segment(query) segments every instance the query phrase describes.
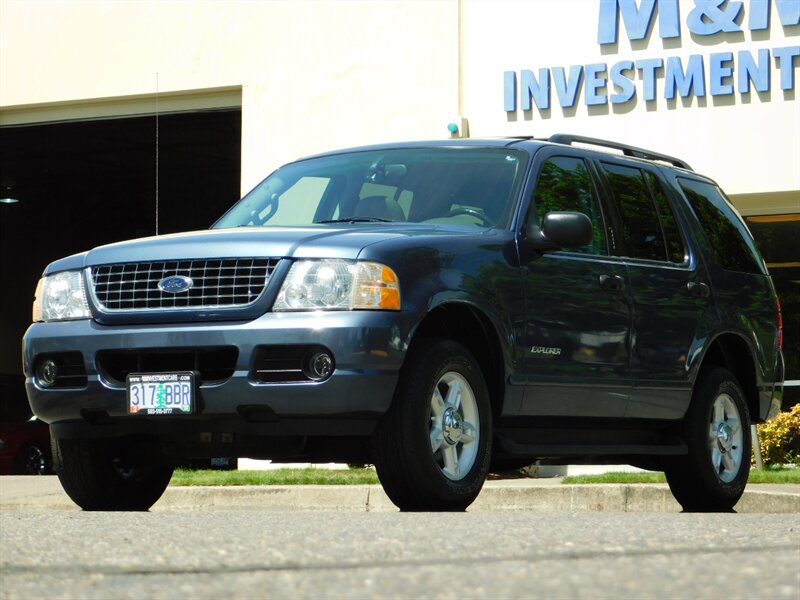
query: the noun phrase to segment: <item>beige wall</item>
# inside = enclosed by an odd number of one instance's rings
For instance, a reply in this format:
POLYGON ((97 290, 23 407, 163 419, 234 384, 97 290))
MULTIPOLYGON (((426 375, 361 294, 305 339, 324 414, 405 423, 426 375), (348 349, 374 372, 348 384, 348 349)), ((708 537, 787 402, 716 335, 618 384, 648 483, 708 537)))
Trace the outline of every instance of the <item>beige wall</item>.
POLYGON ((739 36, 701 39, 690 35, 684 22, 695 3, 681 0, 682 38, 663 42, 656 33, 645 43, 632 44, 621 27, 618 46, 604 49, 597 42, 599 0, 267 1, 170 1, 0 0, 0 125, 21 118, 40 120, 72 114, 85 117, 102 106, 107 110, 136 98, 142 111, 158 90, 163 97, 180 92, 184 107, 208 101, 209 91, 242 98, 242 188, 247 190, 272 168, 295 157, 338 147, 384 141, 446 137, 446 124, 460 112, 469 119, 471 135, 537 135, 565 132, 617 140, 685 158, 695 169, 716 178, 731 195, 780 192, 800 209, 800 107, 796 92, 800 72, 795 67, 795 91, 781 92, 778 70, 773 66, 771 92, 666 102, 661 95, 655 103, 634 102, 590 109, 579 100, 575 110, 561 110, 554 95, 552 110, 508 113, 503 108, 503 72, 647 58, 769 48, 797 44, 800 27, 782 28, 773 10, 770 31, 755 34, 747 30, 739 36), (459 55, 459 15, 463 25, 459 55))
POLYGON ((648 41, 632 44, 621 29, 617 47, 603 49, 597 42, 599 0, 332 0, 264 1, 141 0, 0 0, 0 125, 148 113, 166 111, 242 105, 242 192, 247 191, 272 169, 299 156, 340 147, 386 141, 447 137, 446 124, 460 114, 468 118, 472 136, 525 135, 545 136, 565 132, 615 140, 682 157, 696 169, 718 180, 746 215, 800 211, 800 73, 795 66, 795 89, 788 93, 780 91, 778 70, 773 66, 770 93, 665 102, 660 92, 655 103, 636 102, 590 109, 579 99, 575 110, 562 110, 552 93, 552 110, 508 113, 503 108, 503 72, 674 56, 781 47, 799 43, 800 27, 782 28, 773 10, 770 31, 703 39, 690 36, 684 21, 695 3, 680 0, 682 36, 678 43, 651 35, 648 41))
POLYGON ((800 44, 800 27, 783 28, 773 7, 769 31, 751 32, 748 28, 749 1, 745 1, 742 34, 720 34, 710 37, 692 36, 686 25, 687 16, 695 7, 694 2, 680 0, 680 40, 660 40, 657 29, 646 42, 630 42, 621 22, 617 48, 602 48, 598 42, 599 0, 536 0, 532 1, 466 0, 464 14, 465 110, 470 119, 471 135, 534 135, 538 137, 563 132, 615 140, 684 158, 693 168, 716 179, 729 194, 794 190, 793 202, 800 211, 800 102, 797 92, 800 70, 795 66, 795 91, 785 94, 779 87, 779 73, 773 62, 770 93, 711 97, 706 89, 706 97, 668 103, 662 96, 660 80, 657 101, 648 106, 641 99, 641 82, 636 81, 638 101, 589 109, 580 96, 575 110, 561 110, 553 90, 550 112, 518 110, 513 121, 503 109, 503 72, 581 65, 674 56, 681 56, 685 66, 688 55, 747 50, 788 46, 800 44))
MULTIPOLYGON (((0 0, 0 125, 41 103, 68 102, 84 117, 87 105, 100 98, 121 99, 151 95, 196 90, 204 98, 208 89, 240 88, 243 118, 242 187, 246 191, 277 165, 299 156, 349 145, 445 135, 447 122, 458 110, 458 1, 360 1, 241 2, 169 1, 0 0)), ((56 106, 60 119, 70 106, 56 106)))

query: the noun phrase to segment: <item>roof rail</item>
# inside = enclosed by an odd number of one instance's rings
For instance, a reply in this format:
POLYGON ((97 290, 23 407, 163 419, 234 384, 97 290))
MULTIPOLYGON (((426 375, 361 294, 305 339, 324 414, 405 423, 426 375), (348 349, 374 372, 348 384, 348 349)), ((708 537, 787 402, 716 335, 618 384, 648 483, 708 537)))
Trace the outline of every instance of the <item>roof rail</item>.
POLYGON ((576 142, 589 145, 600 146, 614 149, 622 151, 624 155, 642 159, 666 162, 674 166, 689 170, 694 170, 684 161, 677 158, 643 149, 615 142, 599 139, 569 134, 554 134, 548 138, 548 142, 570 145, 576 142))

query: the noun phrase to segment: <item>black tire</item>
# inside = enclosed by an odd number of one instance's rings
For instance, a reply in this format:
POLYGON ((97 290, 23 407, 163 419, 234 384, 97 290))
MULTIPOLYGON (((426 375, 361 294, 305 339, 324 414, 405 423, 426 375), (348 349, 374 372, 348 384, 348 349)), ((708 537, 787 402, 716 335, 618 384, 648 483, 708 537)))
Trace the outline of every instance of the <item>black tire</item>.
POLYGON ((429 339, 418 342, 406 359, 391 407, 379 424, 372 439, 373 452, 377 474, 387 495, 401 511, 464 511, 480 493, 489 468, 491 449, 491 413, 488 393, 483 375, 472 355, 460 344, 444 339, 429 339), (460 390, 460 402, 446 402, 460 390), (437 389, 442 403, 434 400, 437 389), (441 442, 437 449, 433 447, 437 440, 441 442))
POLYGON ((743 392, 734 375, 726 369, 717 368, 705 375, 696 388, 684 424, 684 436, 689 450, 688 455, 670 462, 665 471, 667 481, 675 498, 687 512, 730 512, 743 494, 749 474, 750 466, 751 431, 749 413, 743 392))
POLYGON ((49 451, 39 443, 35 442, 28 442, 21 447, 15 459, 15 473, 22 475, 46 475, 52 473, 52 463, 49 451))
POLYGON ((85 511, 146 511, 160 498, 168 485, 173 473, 174 467, 155 458, 147 445, 136 441, 80 439, 53 439, 52 444, 54 467, 64 490, 75 503, 85 511))

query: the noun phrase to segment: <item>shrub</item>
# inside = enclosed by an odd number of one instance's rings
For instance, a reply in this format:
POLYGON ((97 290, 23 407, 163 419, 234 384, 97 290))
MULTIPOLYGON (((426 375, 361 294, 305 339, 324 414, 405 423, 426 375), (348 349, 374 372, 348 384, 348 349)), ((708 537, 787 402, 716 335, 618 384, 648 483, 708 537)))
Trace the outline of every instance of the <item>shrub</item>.
POLYGON ((781 412, 769 422, 758 425, 758 438, 764 465, 771 465, 800 462, 800 403, 794 406, 787 412, 781 412))

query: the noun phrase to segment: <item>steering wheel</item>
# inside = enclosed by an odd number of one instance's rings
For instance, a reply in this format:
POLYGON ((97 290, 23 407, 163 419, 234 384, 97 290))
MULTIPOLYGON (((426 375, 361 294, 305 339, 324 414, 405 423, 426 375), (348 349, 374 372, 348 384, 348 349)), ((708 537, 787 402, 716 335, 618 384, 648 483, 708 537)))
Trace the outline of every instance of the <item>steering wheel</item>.
POLYGON ((476 209, 467 207, 461 207, 450 210, 445 217, 450 217, 460 215, 467 215, 475 218, 481 221, 482 225, 490 228, 496 224, 482 212, 476 209))

